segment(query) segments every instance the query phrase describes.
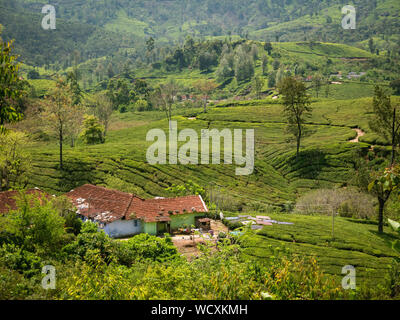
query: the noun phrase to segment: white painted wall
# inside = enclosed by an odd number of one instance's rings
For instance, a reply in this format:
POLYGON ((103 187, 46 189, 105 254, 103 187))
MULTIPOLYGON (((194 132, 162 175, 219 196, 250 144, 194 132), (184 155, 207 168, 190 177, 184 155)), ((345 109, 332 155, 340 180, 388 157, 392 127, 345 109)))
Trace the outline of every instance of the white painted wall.
POLYGON ((118 220, 106 225, 104 229, 105 233, 114 238, 123 237, 134 235, 143 232, 142 229, 142 224, 140 220, 139 220, 118 220), (136 225, 135 226, 135 221, 136 221, 136 225))

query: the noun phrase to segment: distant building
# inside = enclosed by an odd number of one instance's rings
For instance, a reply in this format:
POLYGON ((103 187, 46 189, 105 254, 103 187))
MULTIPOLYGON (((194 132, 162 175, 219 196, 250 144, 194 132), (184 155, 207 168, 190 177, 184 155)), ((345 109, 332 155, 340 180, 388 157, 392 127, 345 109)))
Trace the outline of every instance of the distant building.
POLYGON ((360 72, 359 74, 355 72, 349 72, 347 76, 348 79, 356 79, 361 77, 367 74, 365 73, 367 72, 360 72))
POLYGON ((306 82, 311 82, 313 78, 312 76, 307 76, 305 79, 306 82))
POLYGON ((330 78, 343 79, 342 74, 340 73, 336 73, 338 74, 332 74, 331 73, 330 78))

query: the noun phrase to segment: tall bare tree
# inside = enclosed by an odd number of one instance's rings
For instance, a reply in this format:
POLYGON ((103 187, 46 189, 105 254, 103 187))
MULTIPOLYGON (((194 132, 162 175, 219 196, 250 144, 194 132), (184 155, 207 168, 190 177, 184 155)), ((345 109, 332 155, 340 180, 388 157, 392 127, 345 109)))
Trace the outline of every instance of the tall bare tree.
POLYGON ((261 97, 261 92, 264 85, 265 81, 262 77, 258 76, 256 76, 253 80, 253 88, 256 93, 257 99, 260 99, 261 97))
POLYGON ((312 80, 315 90, 317 98, 319 97, 319 93, 321 89, 321 87, 323 83, 323 79, 322 75, 318 74, 316 74, 313 78, 312 80))
POLYGON ((278 89, 283 98, 284 114, 287 120, 287 131, 295 137, 297 145, 296 158, 297 160, 299 153, 301 140, 305 133, 305 129, 304 124, 307 117, 311 116, 312 109, 310 105, 311 104, 311 100, 309 96, 306 92, 306 88, 303 82, 293 77, 286 77, 280 83, 278 89))
POLYGON ((195 89, 203 95, 204 107, 204 112, 207 112, 207 102, 211 93, 218 87, 218 84, 213 80, 197 80, 193 85, 195 89))
POLYGON ((63 170, 63 143, 65 138, 68 134, 72 122, 76 120, 76 112, 78 107, 73 105, 73 97, 69 86, 60 78, 57 82, 56 86, 51 95, 45 98, 42 103, 44 110, 45 118, 48 125, 57 136, 59 141, 59 153, 60 169, 63 170))
POLYGON ((165 111, 168 121, 171 121, 172 117, 172 108, 173 104, 176 99, 179 89, 178 85, 175 81, 171 80, 156 88, 151 98, 153 103, 156 107, 160 108, 165 111))
POLYGON ((104 128, 103 135, 104 140, 106 136, 113 111, 113 106, 112 102, 107 95, 100 93, 95 96, 95 114, 104 128))

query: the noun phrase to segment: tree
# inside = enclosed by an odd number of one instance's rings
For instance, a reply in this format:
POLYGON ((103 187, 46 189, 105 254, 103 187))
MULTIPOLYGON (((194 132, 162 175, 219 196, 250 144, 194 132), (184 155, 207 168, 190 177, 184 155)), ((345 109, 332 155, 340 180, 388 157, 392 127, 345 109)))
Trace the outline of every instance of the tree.
MULTIPOLYGON (((218 61, 217 60, 217 56, 213 53, 208 52, 204 52, 199 55, 198 61, 199 65, 199 69, 202 71, 209 72, 211 68, 211 67, 216 65, 218 61)), ((178 63, 178 64, 180 71, 183 65, 180 63, 178 63)), ((184 58, 176 60, 179 62, 184 58)))
POLYGON ((276 76, 277 76, 276 72, 273 71, 269 73, 268 78, 268 87, 271 88, 275 87, 276 83, 276 76))
POLYGON ((383 234, 383 223, 384 209, 385 205, 391 194, 399 189, 400 183, 400 168, 397 166, 393 166, 384 169, 383 172, 374 172, 371 174, 372 180, 368 186, 368 190, 374 194, 378 199, 379 206, 378 215, 378 232, 383 234))
POLYGON ((216 72, 217 77, 218 81, 223 81, 228 78, 232 77, 234 74, 234 55, 231 53, 227 53, 222 56, 222 57, 219 65, 216 72))
POLYGON ((29 141, 27 135, 21 132, 9 131, 4 134, 0 135, 0 191, 4 191, 4 190, 25 188, 28 182, 28 173, 32 170, 31 158, 30 154, 25 149, 29 141))
POLYGON ((261 92, 265 82, 263 78, 259 76, 256 76, 253 81, 253 89, 255 90, 257 97, 257 99, 260 99, 261 95, 261 92))
POLYGON ((173 80, 171 80, 166 83, 162 84, 157 88, 155 90, 151 98, 153 105, 160 107, 161 109, 165 111, 168 121, 171 121, 172 117, 172 107, 177 95, 179 88, 178 84, 173 80))
POLYGON ((63 218, 65 222, 64 225, 65 231, 69 233, 73 233, 78 236, 82 226, 82 220, 78 217, 76 213, 76 209, 68 197, 64 196, 60 196, 52 199, 52 204, 57 213, 63 218))
POLYGON ((325 84, 325 97, 328 98, 330 93, 330 82, 328 79, 325 84))
POLYGON ((204 106, 204 111, 206 114, 207 110, 207 103, 209 96, 218 86, 218 84, 213 80, 197 80, 193 85, 195 89, 203 94, 204 106))
POLYGON ((271 52, 273 48, 271 43, 270 42, 266 42, 264 45, 264 49, 267 51, 268 55, 271 55, 271 52))
POLYGON ((368 46, 370 51, 372 54, 375 53, 375 47, 374 42, 372 38, 370 38, 368 42, 368 46))
POLYGON ((235 62, 235 75, 237 82, 248 81, 254 76, 254 61, 252 57, 249 53, 248 47, 244 45, 240 45, 237 49, 236 51, 235 62))
POLYGON ((386 94, 386 92, 380 87, 376 85, 373 101, 373 117, 369 123, 369 127, 377 134, 391 142, 392 149, 391 160, 391 165, 393 165, 395 161, 396 152, 396 148, 400 142, 400 118, 398 110, 398 106, 393 106, 391 103, 390 95, 386 94))
POLYGON ((76 105, 80 104, 82 99, 82 91, 79 85, 78 80, 79 74, 78 76, 78 71, 76 67, 74 67, 74 70, 68 73, 67 76, 67 83, 69 84, 71 91, 73 95, 73 104, 76 105))
POLYGON ((21 80, 18 74, 20 65, 17 61, 17 56, 13 55, 12 52, 13 47, 11 42, 1 43, 0 60, 0 134, 5 131, 4 127, 5 123, 18 121, 22 119, 22 113, 18 111, 16 107, 16 101, 21 97, 22 93, 19 84, 21 80))
POLYGON ((114 72, 113 67, 111 63, 111 61, 108 65, 107 70, 107 74, 109 78, 110 78, 114 77, 115 73, 114 72))
POLYGON ((317 98, 319 97, 319 92, 320 92, 323 80, 322 76, 319 74, 317 74, 313 77, 312 82, 313 80, 313 85, 315 89, 317 98))
POLYGON ((128 80, 124 79, 111 79, 108 84, 107 89, 107 95, 110 99, 112 101, 113 107, 116 111, 120 105, 128 105, 131 97, 130 91, 129 84, 128 80))
POLYGON ((393 90, 395 95, 400 95, 400 78, 398 79, 396 79, 390 82, 390 86, 393 90))
POLYGON ((146 54, 148 62, 150 62, 150 60, 153 60, 153 53, 155 46, 155 40, 151 37, 147 40, 146 41, 146 54))
POLYGON ((92 144, 103 143, 104 141, 104 128, 100 123, 98 118, 92 115, 85 115, 83 123, 84 129, 82 133, 82 136, 86 144, 92 144))
POLYGON ((299 154, 301 139, 305 133, 305 128, 304 126, 305 118, 310 116, 312 111, 310 99, 306 92, 306 88, 303 82, 300 81, 293 77, 286 77, 279 85, 278 89, 280 94, 283 96, 284 114, 288 122, 287 131, 295 137, 297 145, 296 158, 297 160, 299 154))
POLYGON ((83 118, 84 116, 84 108, 80 105, 74 105, 74 109, 67 126, 65 128, 65 136, 70 138, 71 146, 73 148, 75 147, 75 143, 78 138, 81 131, 83 118))
POLYGON ((278 70, 280 66, 280 61, 278 60, 274 60, 272 64, 273 68, 273 70, 278 70))
POLYGON ((276 74, 276 76, 275 83, 278 87, 283 80, 284 80, 286 75, 285 76, 285 71, 281 68, 279 68, 276 74))
POLYGON ((47 124, 58 137, 59 141, 59 153, 60 169, 63 170, 63 142, 65 137, 68 133, 68 127, 73 120, 76 114, 77 107, 73 105, 72 96, 70 89, 62 79, 58 79, 56 86, 51 95, 47 97, 43 100, 42 105, 44 109, 44 113, 47 124))
POLYGON ((263 75, 267 75, 268 73, 268 61, 269 61, 267 56, 264 55, 262 58, 262 73, 263 75))
POLYGON ((139 111, 140 112, 145 111, 149 109, 149 106, 146 100, 140 99, 136 101, 135 106, 135 111, 139 111))
POLYGON ((99 93, 95 97, 95 114, 104 128, 103 135, 104 140, 105 138, 108 130, 109 124, 113 110, 113 107, 112 102, 107 95, 99 93))
POLYGON ((33 69, 29 71, 27 75, 28 77, 28 79, 40 79, 40 73, 35 69, 33 69))
POLYGON ((206 197, 206 193, 205 189, 191 180, 188 180, 187 182, 182 185, 172 184, 172 186, 165 189, 165 190, 170 192, 175 196, 197 195, 201 195, 204 199, 206 197))

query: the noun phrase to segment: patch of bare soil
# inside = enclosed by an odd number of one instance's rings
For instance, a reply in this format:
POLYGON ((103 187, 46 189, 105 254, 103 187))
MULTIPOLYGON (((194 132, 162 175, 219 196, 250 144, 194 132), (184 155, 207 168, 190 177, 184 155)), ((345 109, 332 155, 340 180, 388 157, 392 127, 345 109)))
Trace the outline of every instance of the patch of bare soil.
POLYGON ((172 240, 174 244, 177 248, 178 252, 183 255, 189 260, 191 260, 196 257, 200 255, 200 251, 197 246, 202 243, 204 244, 204 240, 199 236, 173 236, 172 240))
POLYGON ((172 237, 172 241, 177 248, 178 252, 183 255, 189 260, 191 260, 201 254, 200 250, 197 248, 198 244, 204 244, 206 240, 210 241, 210 240, 216 243, 219 232, 223 232, 228 233, 228 229, 221 221, 215 220, 211 220, 210 226, 213 233, 213 237, 210 237, 208 233, 203 231, 203 236, 197 235, 176 235, 172 237))
POLYGON ((365 131, 364 133, 361 129, 356 128, 352 130, 355 130, 357 133, 357 137, 349 141, 352 142, 357 143, 359 142, 359 138, 365 135, 365 131))

